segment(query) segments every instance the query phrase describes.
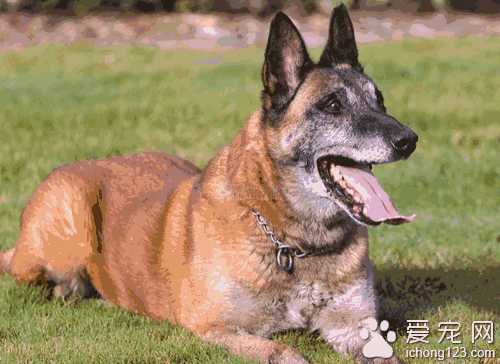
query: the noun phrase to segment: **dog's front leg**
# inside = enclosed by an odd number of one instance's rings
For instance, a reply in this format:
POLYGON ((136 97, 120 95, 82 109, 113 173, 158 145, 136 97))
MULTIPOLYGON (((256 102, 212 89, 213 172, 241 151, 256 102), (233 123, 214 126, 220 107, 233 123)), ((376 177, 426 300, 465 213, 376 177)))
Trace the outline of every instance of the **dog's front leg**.
POLYGON ((360 336, 359 333, 362 323, 351 320, 346 320, 344 315, 344 319, 330 319, 322 323, 320 330, 321 335, 330 346, 338 353, 354 357, 358 362, 362 362, 363 357, 362 354, 363 341, 360 336))
MULTIPOLYGON (((363 353, 363 348, 366 344, 368 338, 364 337, 362 333, 364 329, 370 336, 377 335, 383 340, 378 331, 378 326, 373 313, 363 319, 358 319, 358 316, 350 312, 336 312, 335 315, 331 314, 329 320, 324 321, 320 331, 323 337, 332 347, 337 352, 346 355, 351 355, 359 364, 401 364, 400 360, 393 354, 391 347, 387 346, 388 353, 391 357, 386 359, 366 357, 363 353)), ((386 352, 382 352, 381 355, 386 355, 386 352)), ((385 340, 384 345, 389 345, 385 340)))
POLYGON ((223 346, 234 354, 266 364, 307 364, 308 362, 296 351, 284 344, 280 343, 258 336, 247 334, 241 334, 221 329, 212 329, 201 336, 205 341, 223 346))

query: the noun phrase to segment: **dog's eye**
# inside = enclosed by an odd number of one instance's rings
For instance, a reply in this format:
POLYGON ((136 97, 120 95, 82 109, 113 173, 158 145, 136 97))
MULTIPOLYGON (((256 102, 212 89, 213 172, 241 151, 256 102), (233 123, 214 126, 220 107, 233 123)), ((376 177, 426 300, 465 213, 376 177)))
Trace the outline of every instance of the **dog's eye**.
POLYGON ((342 107, 340 102, 336 96, 332 96, 325 100, 320 107, 323 111, 334 115, 338 115, 341 111, 342 107))

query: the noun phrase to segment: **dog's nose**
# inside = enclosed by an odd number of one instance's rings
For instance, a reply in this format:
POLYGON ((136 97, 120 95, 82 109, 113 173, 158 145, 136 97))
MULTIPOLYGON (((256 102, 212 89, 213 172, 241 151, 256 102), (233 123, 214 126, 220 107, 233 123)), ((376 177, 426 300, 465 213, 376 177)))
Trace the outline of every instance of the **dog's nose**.
POLYGON ((416 148, 416 144, 418 140, 418 135, 411 130, 399 136, 392 143, 394 147, 398 154, 400 154, 404 159, 410 156, 416 148))

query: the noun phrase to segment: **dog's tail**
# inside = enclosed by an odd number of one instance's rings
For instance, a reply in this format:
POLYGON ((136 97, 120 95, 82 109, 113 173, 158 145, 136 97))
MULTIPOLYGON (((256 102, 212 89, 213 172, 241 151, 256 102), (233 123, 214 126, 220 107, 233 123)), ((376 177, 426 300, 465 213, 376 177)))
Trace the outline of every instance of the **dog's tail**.
POLYGON ((10 273, 10 265, 12 258, 14 254, 14 248, 12 248, 6 251, 0 251, 0 275, 7 273, 10 273))

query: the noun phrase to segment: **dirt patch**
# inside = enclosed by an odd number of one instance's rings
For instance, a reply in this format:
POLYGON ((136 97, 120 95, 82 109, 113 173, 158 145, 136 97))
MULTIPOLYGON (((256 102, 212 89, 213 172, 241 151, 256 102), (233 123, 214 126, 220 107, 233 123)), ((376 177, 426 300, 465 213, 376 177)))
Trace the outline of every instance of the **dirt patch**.
MULTIPOLYGON (((29 46, 46 43, 61 43, 66 44, 83 40, 93 42, 98 45, 138 44, 161 48, 185 48, 196 49, 237 48, 265 44, 270 19, 260 19, 245 15, 219 15, 185 14, 139 15, 119 15, 107 14, 74 18, 51 15, 0 14, 0 49, 21 49, 29 46)), ((406 38, 460 37, 468 35, 483 36, 493 35, 500 36, 500 17, 437 12, 429 15, 417 16, 392 10, 380 12, 351 12, 359 43, 395 40, 406 38)), ((324 44, 327 33, 328 19, 326 15, 319 14, 295 19, 309 46, 318 47, 324 44)))

